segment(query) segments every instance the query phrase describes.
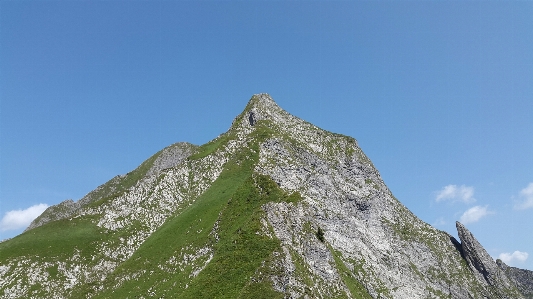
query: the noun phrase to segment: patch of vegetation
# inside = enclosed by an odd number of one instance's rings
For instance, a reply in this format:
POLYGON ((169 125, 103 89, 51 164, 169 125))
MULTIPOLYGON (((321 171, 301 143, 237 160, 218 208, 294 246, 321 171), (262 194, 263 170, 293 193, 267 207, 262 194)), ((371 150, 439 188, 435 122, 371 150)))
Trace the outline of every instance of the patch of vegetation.
POLYGON ((215 151, 220 148, 228 142, 233 137, 231 133, 226 133, 221 135, 213 140, 203 145, 198 148, 196 153, 188 157, 190 158, 187 159, 193 160, 197 160, 205 157, 211 154, 215 151))
POLYGON ((295 276, 301 280, 306 286, 304 292, 304 293, 308 295, 312 295, 311 288, 314 284, 312 277, 313 276, 311 272, 307 267, 307 265, 301 256, 293 249, 289 247, 290 256, 291 254, 291 259, 295 267, 295 276))
POLYGON ((285 201, 289 203, 297 204, 303 200, 303 198, 300 193, 301 192, 295 191, 288 196, 285 201))
POLYGON ((432 288, 428 286, 427 285, 426 290, 430 295, 429 294, 428 298, 433 299, 433 298, 438 299, 450 299, 452 298, 451 294, 447 294, 437 289, 432 288))
MULTIPOLYGON (((335 250, 330 246, 328 245, 329 249, 333 256, 335 261, 336 268, 338 269, 342 279, 345 284, 349 290, 353 298, 364 299, 372 299, 367 290, 356 278, 354 274, 348 268, 344 263, 341 258, 341 253, 335 250)), ((355 272, 357 268, 354 267, 355 272)))
POLYGON ((33 229, 0 244, 0 255, 4 261, 14 257, 23 256, 33 257, 38 256, 42 259, 46 257, 52 257, 69 256, 77 249, 81 256, 89 258, 94 254, 96 244, 104 238, 103 231, 93 223, 91 217, 86 216, 73 219, 72 221, 67 219, 58 220, 33 229))
POLYGON ((409 265, 412 271, 418 275, 421 279, 424 279, 424 275, 419 271, 418 267, 415 266, 417 265, 414 265, 410 260, 409 265))
POLYGON ((310 221, 306 221, 305 223, 304 221, 303 228, 303 233, 306 234, 311 234, 315 233, 312 227, 312 225, 310 221))
POLYGON ((247 299, 251 298, 258 299, 278 299, 285 298, 283 294, 277 291, 272 288, 272 281, 268 280, 263 280, 263 281, 246 285, 246 286, 239 295, 238 299, 247 299))
POLYGON ((250 279, 261 265, 262 262, 268 259, 273 251, 281 249, 279 241, 260 234, 262 225, 260 219, 264 216, 260 205, 270 201, 277 201, 283 197, 283 193, 272 180, 264 176, 251 176, 245 180, 232 196, 222 212, 218 220, 220 241, 214 245, 215 249, 215 254, 212 261, 191 283, 189 287, 182 294, 182 298, 214 298, 218 297, 235 298, 242 292, 252 295, 273 293, 271 285, 263 283, 250 283, 250 279))
POLYGON ((377 190, 379 190, 379 185, 376 184, 372 179, 368 178, 366 179, 365 180, 365 184, 372 185, 373 188, 377 190))
POLYGON ((52 278, 53 279, 57 278, 59 272, 58 271, 58 265, 54 265, 52 266, 47 268, 46 270, 48 273, 52 278))
POLYGON ((266 259, 256 271, 254 275, 240 293, 238 298, 242 299, 255 298, 273 299, 280 298, 284 298, 284 294, 277 291, 272 288, 272 281, 271 277, 275 276, 279 277, 283 275, 283 269, 280 268, 280 262, 283 257, 281 253, 274 251, 270 257, 266 259))

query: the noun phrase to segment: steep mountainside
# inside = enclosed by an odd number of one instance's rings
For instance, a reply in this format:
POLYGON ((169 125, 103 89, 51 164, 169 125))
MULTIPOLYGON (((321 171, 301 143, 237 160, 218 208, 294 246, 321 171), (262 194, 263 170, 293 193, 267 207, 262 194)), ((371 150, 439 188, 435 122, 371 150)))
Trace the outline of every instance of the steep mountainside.
POLYGON ((181 142, 164 149, 125 176, 117 176, 76 202, 70 200, 49 208, 21 235, 0 244, 0 298, 525 298, 530 295, 533 283, 531 271, 516 269, 494 261, 469 231, 461 223, 456 224, 460 242, 445 232, 437 230, 416 217, 393 196, 370 161, 351 137, 327 132, 284 111, 266 94, 254 95, 226 133, 199 147, 181 142))
POLYGON ((513 284, 514 282, 518 289, 527 299, 533 299, 533 271, 526 270, 508 266, 502 261, 498 259, 496 262, 501 269, 506 273, 508 277, 512 278, 513 284))

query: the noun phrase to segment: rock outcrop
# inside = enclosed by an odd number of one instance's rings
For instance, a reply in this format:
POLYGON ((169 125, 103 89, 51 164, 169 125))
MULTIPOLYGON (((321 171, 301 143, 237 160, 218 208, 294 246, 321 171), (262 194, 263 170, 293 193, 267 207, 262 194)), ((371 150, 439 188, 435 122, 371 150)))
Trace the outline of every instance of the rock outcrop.
POLYGON ((76 202, 71 199, 64 201, 57 205, 51 206, 44 211, 40 216, 33 220, 25 231, 38 227, 50 222, 68 218, 74 216, 80 209, 97 200, 108 197, 121 192, 134 185, 140 180, 146 177, 156 176, 165 169, 171 168, 177 165, 191 154, 197 146, 186 142, 180 142, 165 148, 146 161, 133 171, 125 175, 119 175, 92 191, 76 202))
POLYGON ((520 292, 528 299, 533 299, 533 271, 518 268, 509 266, 499 259, 496 262, 499 267, 515 284, 520 292))
POLYGON ((496 293, 503 298, 515 298, 512 296, 519 296, 519 294, 515 294, 515 286, 494 260, 466 227, 459 222, 456 222, 456 225, 459 237, 461 241, 461 247, 463 255, 467 262, 469 267, 476 277, 477 281, 481 283, 485 282, 494 289, 496 293))

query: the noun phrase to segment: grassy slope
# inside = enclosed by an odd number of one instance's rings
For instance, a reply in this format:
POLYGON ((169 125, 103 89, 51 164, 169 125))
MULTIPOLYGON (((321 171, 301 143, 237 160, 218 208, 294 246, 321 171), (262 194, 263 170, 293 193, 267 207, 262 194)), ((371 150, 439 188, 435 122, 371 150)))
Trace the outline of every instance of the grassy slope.
MULTIPOLYGON (((302 199, 298 193, 287 194, 276 185, 269 177, 253 173, 253 168, 258 159, 259 143, 272 134, 268 127, 259 123, 252 140, 247 147, 230 160, 219 177, 208 190, 197 199, 193 205, 170 220, 151 236, 128 261, 121 265, 105 282, 105 290, 94 298, 135 298, 141 296, 171 298, 283 298, 284 294, 275 291, 269 278, 269 274, 275 274, 273 252, 281 252, 280 242, 261 233, 262 225, 260 221, 264 214, 261 206, 266 203, 283 201, 295 203, 302 199), (207 257, 198 258, 199 262, 190 266, 176 265, 171 269, 159 266, 166 264, 175 257, 183 258, 183 252, 194 254, 206 246, 212 248, 213 258, 207 265, 207 257), (206 267, 196 276, 192 275, 194 269, 198 270, 202 265, 206 267), (216 226, 216 238, 212 228, 216 226)), ((353 277, 339 259, 335 260, 343 266, 343 279, 347 284, 353 298, 370 298, 363 286, 353 277)), ((232 136, 227 135, 205 145, 193 159, 200 159, 215 151, 232 136)))
POLYGON ((13 257, 22 256, 60 257, 69 255, 76 249, 80 250, 82 257, 85 253, 88 255, 92 254, 94 249, 94 244, 102 239, 101 230, 91 222, 89 217, 79 218, 72 221, 66 220, 55 221, 22 234, 6 242, 0 243, 0 252, 2 261, 13 257))
MULTIPOLYGON (((31 230, 5 242, 0 243, 0 248, 1 258, 4 259, 16 256, 41 254, 39 255, 46 255, 61 254, 76 247, 81 248, 87 248, 87 244, 102 238, 98 236, 100 229, 91 222, 89 217, 79 217, 70 221, 66 219, 51 222, 37 228, 31 230)), ((154 162, 163 151, 163 149, 149 158, 134 170, 130 172, 117 183, 112 180, 111 180, 100 187, 103 187, 90 193, 94 193, 93 198, 100 201, 108 200, 118 196, 138 182, 147 172, 152 166, 154 162), (112 181, 115 186, 111 195, 109 189, 109 185, 112 181)))
MULTIPOLYGON (((5 261, 13 258, 24 257, 31 261, 56 263, 58 261, 64 261, 72 257, 75 252, 88 264, 94 264, 92 258, 99 255, 96 247, 103 242, 121 236, 103 234, 104 230, 94 224, 95 216, 83 216, 70 219, 62 219, 50 222, 26 232, 0 244, 0 265, 5 261)), ((157 158, 165 149, 163 149, 149 158, 133 171, 122 177, 114 178, 89 194, 92 199, 91 205, 97 205, 117 197, 144 177, 157 158)), ((66 278, 57 276, 57 270, 52 269, 46 271, 55 279, 65 280, 66 278)), ((31 295, 36 296, 43 296, 44 291, 38 288, 32 288, 31 295)), ((29 284, 27 276, 17 283, 29 284)), ((0 290, 0 298, 4 291, 0 290)))
MULTIPOLYGON (((147 240, 131 258, 117 269, 105 282, 106 291, 100 294, 95 298, 131 297, 153 293, 165 297, 194 298, 236 298, 240 295, 246 297, 270 298, 281 297, 268 283, 251 283, 250 279, 263 262, 268 262, 273 251, 280 250, 279 241, 256 233, 262 229, 260 221, 262 214, 261 205, 269 201, 278 201, 290 198, 267 177, 252 174, 252 169, 258 158, 258 142, 268 136, 268 129, 264 128, 256 131, 254 141, 227 163, 223 172, 208 190, 204 193, 187 209, 167 222, 147 240), (174 257, 183 256, 183 252, 195 254, 200 248, 212 247, 213 257, 210 263, 196 276, 190 275, 194 270, 192 266, 175 266, 171 269, 161 269, 158 265, 164 265, 174 257), (118 289, 113 289, 113 285, 132 273, 140 273, 139 278, 126 281, 118 289), (218 226, 217 232, 219 239, 218 243, 212 230, 216 221, 218 226)), ((210 143, 201 150, 199 154, 190 158, 197 159, 204 157, 215 150, 227 136, 221 136, 217 142, 210 143)), ((197 271, 207 260, 207 257, 202 257, 195 267, 197 271)))
MULTIPOLYGON (((96 248, 107 236, 103 234, 101 229, 95 225, 90 217, 80 217, 70 221, 66 219, 54 221, 26 232, 6 242, 0 243, 0 265, 4 264, 3 260, 16 259, 22 256, 25 261, 23 266, 19 265, 11 268, 8 273, 13 271, 17 272, 19 267, 34 267, 29 264, 37 263, 41 265, 49 265, 42 269, 32 269, 32 272, 39 272, 43 270, 48 273, 50 278, 61 284, 69 280, 58 271, 58 261, 66 261, 75 254, 78 255, 78 260, 87 265, 92 264, 92 257, 98 255, 96 248)), ((29 289, 28 298, 46 298, 52 295, 39 284, 31 283, 31 288, 29 289)), ((25 276, 19 277, 15 280, 5 287, 8 288, 26 285, 30 285, 29 277, 25 276)), ((0 290, 0 298, 5 295, 4 290, 0 290)))

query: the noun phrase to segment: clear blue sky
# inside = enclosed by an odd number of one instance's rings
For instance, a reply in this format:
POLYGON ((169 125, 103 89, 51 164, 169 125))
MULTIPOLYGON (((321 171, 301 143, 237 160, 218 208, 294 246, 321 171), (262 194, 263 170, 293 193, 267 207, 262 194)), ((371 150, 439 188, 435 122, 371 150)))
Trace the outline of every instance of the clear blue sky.
POLYGON ((0 1, 0 218, 0 240, 21 233, 15 222, 48 205, 79 198, 117 174, 125 174, 160 149, 179 140, 201 145, 225 131, 253 94, 267 91, 283 109, 327 130, 355 137, 397 198, 423 220, 456 236, 455 221, 461 218, 494 258, 503 255, 511 264, 533 270, 533 116, 533 2, 458 1, 422 2, 315 2, 77 1, 0 1))

